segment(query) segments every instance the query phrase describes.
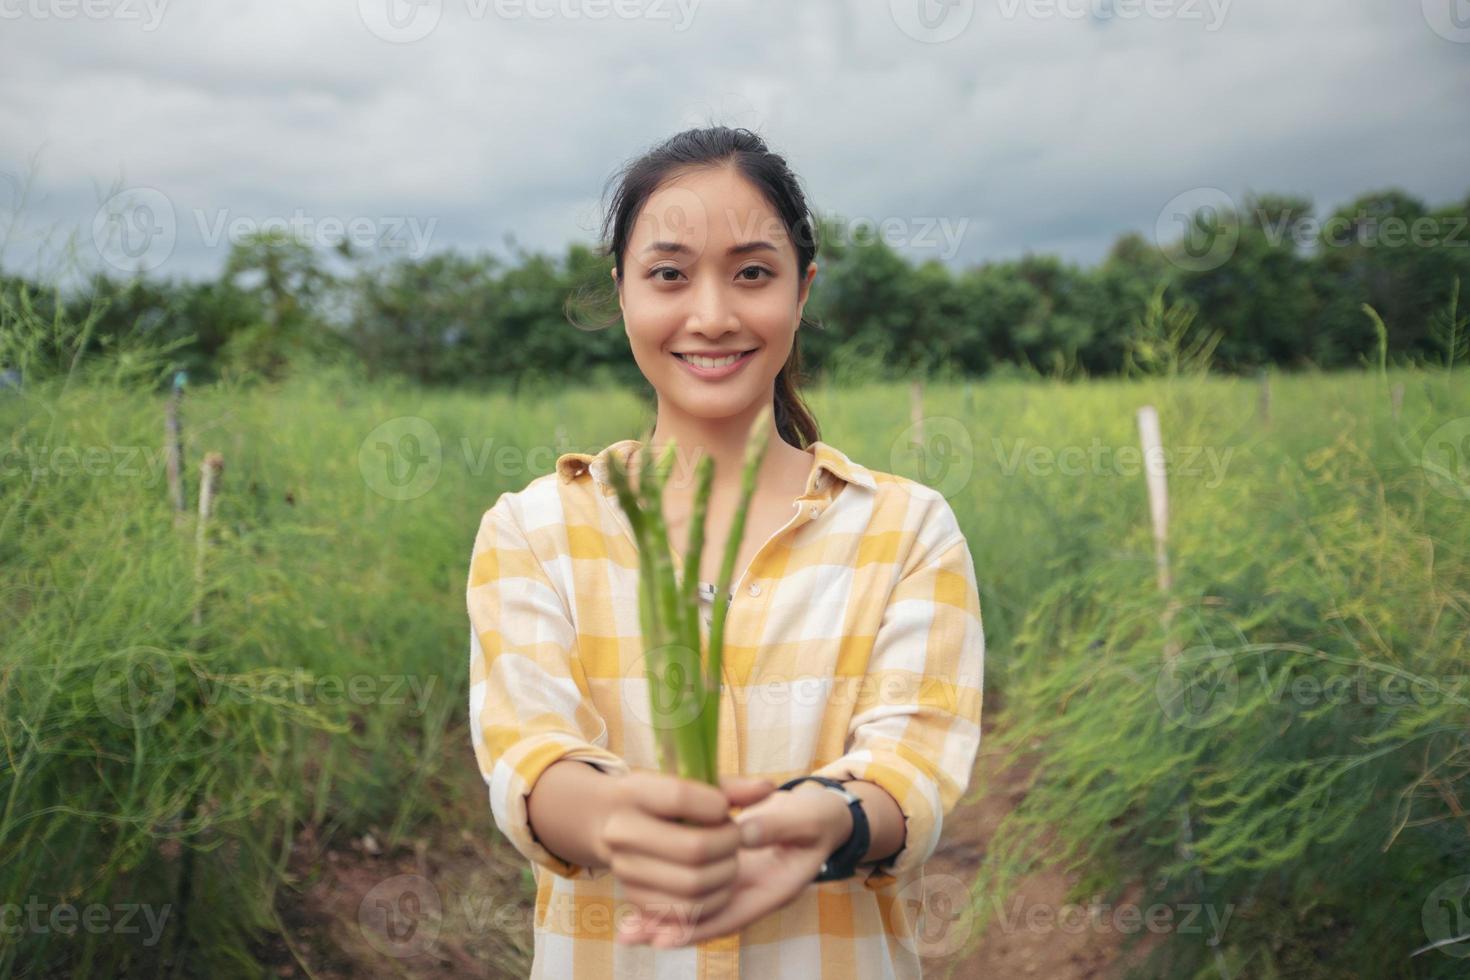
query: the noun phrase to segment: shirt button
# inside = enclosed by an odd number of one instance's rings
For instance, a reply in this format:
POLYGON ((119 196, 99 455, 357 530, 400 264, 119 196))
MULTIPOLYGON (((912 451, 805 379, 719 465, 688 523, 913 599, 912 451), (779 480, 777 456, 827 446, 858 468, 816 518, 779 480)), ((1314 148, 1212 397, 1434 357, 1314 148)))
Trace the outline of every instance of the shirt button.
POLYGON ((753 582, 749 587, 748 592, 750 596, 754 597, 759 596, 761 590, 759 585, 753 582))

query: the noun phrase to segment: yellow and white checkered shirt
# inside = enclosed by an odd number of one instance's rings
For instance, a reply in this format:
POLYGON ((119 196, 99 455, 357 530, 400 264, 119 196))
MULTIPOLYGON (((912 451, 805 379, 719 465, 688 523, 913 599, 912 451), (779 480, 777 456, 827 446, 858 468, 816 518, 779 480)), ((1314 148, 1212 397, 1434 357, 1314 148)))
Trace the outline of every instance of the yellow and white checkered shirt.
POLYGON ((531 863, 536 883, 533 977, 581 980, 612 978, 908 978, 922 975, 917 916, 923 899, 922 867, 937 845, 943 819, 967 788, 980 741, 984 642, 974 564, 955 515, 944 495, 918 482, 863 467, 820 440, 807 447, 816 463, 789 523, 761 547, 736 583, 727 615, 718 749, 719 771, 782 782, 802 773, 877 783, 898 802, 906 821, 905 846, 883 866, 864 865, 852 879, 811 884, 794 901, 732 935, 674 950, 614 943, 616 923, 630 908, 614 875, 562 862, 535 839, 528 823, 526 800, 540 773, 562 758, 585 760, 612 774, 658 769, 642 656, 636 543, 607 476, 610 452, 627 462, 642 443, 628 438, 595 454, 563 453, 554 470, 499 498, 483 517, 472 552, 467 592, 471 639, 469 710, 474 751, 487 785, 495 824, 531 863))

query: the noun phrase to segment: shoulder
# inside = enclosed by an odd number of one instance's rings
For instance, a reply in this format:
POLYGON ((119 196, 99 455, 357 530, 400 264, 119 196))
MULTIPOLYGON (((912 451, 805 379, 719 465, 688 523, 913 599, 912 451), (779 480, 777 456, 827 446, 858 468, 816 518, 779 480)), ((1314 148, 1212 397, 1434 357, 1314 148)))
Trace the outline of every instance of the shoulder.
POLYGON ((481 515, 475 550, 479 551, 492 545, 501 548, 519 547, 531 550, 542 563, 554 560, 564 548, 567 537, 566 531, 567 515, 555 472, 536 477, 519 490, 508 490, 500 493, 481 515))
POLYGON ((916 561, 948 548, 964 537, 960 523, 951 502, 942 492, 922 482, 899 474, 863 467, 863 472, 871 479, 871 513, 869 519, 869 534, 890 536, 900 551, 907 551, 916 561))

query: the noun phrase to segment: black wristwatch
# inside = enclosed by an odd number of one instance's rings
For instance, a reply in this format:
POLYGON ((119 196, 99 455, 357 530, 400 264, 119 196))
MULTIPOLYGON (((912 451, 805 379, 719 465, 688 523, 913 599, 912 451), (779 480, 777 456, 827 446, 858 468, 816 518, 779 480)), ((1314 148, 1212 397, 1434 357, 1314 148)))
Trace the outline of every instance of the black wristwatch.
POLYGON ((853 830, 847 841, 836 849, 829 857, 813 880, 819 882, 845 879, 854 876, 857 866, 869 849, 870 843, 870 829, 861 799, 851 792, 839 781, 825 777, 808 775, 795 778, 780 786, 778 790, 789 790, 806 781, 814 781, 841 795, 847 801, 853 822, 853 830))

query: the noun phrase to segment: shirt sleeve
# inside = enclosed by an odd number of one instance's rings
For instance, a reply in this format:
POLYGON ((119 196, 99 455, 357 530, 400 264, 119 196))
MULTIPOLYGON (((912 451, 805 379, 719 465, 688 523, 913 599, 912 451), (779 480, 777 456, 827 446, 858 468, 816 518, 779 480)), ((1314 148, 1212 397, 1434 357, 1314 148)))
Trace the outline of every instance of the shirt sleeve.
POLYGON ((525 858, 565 878, 599 878, 610 871, 566 863, 538 841, 529 823, 527 799, 538 778, 552 764, 563 759, 583 760, 617 776, 630 773, 626 761, 606 748, 607 726, 591 700, 575 649, 576 634, 563 599, 517 521, 507 494, 484 514, 473 548, 467 590, 470 631, 469 723, 477 763, 486 782, 495 824, 525 858))
POLYGON ((975 570, 966 540, 946 503, 936 546, 921 548, 893 589, 871 652, 866 677, 849 726, 848 751, 814 773, 834 779, 871 781, 886 790, 899 805, 905 821, 904 845, 892 858, 867 866, 866 888, 879 889, 922 865, 936 849, 944 820, 968 786, 979 745, 983 686, 984 640, 975 570))

